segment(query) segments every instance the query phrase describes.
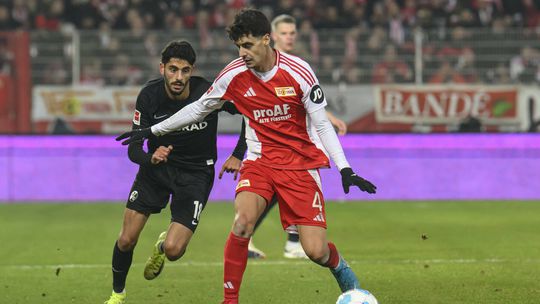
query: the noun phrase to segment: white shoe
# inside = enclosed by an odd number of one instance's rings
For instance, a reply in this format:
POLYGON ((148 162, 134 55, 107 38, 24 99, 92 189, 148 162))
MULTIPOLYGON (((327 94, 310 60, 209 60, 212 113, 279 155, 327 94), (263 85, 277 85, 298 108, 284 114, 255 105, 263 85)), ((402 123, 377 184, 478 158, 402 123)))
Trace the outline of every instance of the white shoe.
POLYGON ((305 253, 300 243, 301 242, 295 242, 287 241, 284 250, 284 256, 285 258, 294 259, 308 259, 308 257, 305 253))
POLYGON ((254 246, 254 245, 251 238, 248 245, 248 258, 257 259, 262 259, 266 258, 266 256, 264 252, 254 246))

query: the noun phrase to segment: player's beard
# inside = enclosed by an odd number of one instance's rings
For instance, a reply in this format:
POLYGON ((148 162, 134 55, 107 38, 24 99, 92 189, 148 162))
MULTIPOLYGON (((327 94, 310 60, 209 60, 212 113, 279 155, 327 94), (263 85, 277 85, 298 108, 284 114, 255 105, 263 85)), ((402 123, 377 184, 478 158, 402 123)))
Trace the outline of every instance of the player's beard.
POLYGON ((180 81, 169 82, 166 78, 165 80, 168 88, 171 95, 178 96, 182 94, 186 88, 187 85, 184 83, 180 81), (179 91, 173 90, 173 85, 174 85, 177 84, 182 85, 181 89, 179 91))

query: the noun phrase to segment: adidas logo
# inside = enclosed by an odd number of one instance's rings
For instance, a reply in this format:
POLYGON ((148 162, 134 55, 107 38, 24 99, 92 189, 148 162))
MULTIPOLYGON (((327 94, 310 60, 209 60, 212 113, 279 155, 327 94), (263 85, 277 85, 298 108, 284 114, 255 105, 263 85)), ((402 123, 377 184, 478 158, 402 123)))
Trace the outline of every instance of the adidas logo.
POLYGON ((314 216, 313 221, 324 222, 325 222, 325 221, 324 217, 322 213, 319 213, 315 218, 314 216))
POLYGON ((234 289, 234 287, 231 281, 228 281, 224 283, 224 288, 227 289, 234 289))
POLYGON ((256 94, 251 86, 250 88, 249 86, 249 88, 245 93, 243 96, 246 97, 252 97, 256 96, 256 94))

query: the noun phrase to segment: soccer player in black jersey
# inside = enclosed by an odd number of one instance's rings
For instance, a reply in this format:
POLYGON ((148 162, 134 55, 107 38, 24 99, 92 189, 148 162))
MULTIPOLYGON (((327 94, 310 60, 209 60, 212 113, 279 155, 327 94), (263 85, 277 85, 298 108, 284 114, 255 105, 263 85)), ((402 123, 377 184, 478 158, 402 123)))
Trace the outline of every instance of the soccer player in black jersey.
MULTIPOLYGON (((201 213, 205 206, 214 182, 214 166, 217 156, 216 142, 218 115, 217 110, 200 122, 189 125, 178 131, 160 137, 150 136, 147 143, 148 152, 143 151, 143 140, 129 144, 128 151, 130 160, 140 165, 138 172, 131 189, 124 214, 123 225, 119 237, 114 246, 112 262, 113 282, 113 292, 106 304, 118 304, 125 303, 125 281, 132 261, 133 251, 143 228, 150 214, 160 212, 170 201, 171 223, 167 231, 160 235, 151 256, 146 263, 144 277, 150 281, 159 275, 163 267, 165 257, 172 262, 182 257, 190 240, 199 224, 201 213)), ((133 122, 133 129, 147 128, 164 120, 187 105, 200 98, 209 88, 211 83, 201 77, 192 76, 196 55, 191 45, 185 41, 171 41, 161 53, 160 73, 164 76, 148 82, 142 89, 137 98, 133 122)), ((233 104, 228 102, 222 109, 232 114, 238 113, 233 104)))

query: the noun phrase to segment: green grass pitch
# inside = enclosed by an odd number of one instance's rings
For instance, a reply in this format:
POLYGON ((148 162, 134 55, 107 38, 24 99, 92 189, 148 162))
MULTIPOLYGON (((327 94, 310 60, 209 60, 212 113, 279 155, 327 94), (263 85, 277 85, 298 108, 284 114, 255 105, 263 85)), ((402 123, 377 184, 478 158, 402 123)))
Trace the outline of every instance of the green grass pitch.
MULTIPOLYGON (((363 202, 359 203, 327 203, 329 236, 357 273, 364 288, 373 292, 382 304, 400 303, 464 303, 468 304, 495 303, 540 303, 540 202, 363 202)), ((111 293, 111 276, 110 263, 113 244, 120 230, 123 204, 40 204, 0 204, 0 303, 102 303, 111 293)), ((169 210, 152 216, 140 238, 127 282, 128 303, 219 303, 222 295, 222 260, 223 246, 233 219, 232 203, 210 203, 201 217, 201 224, 185 256, 179 262, 167 262, 161 277, 147 282, 142 275, 144 263, 156 238, 169 223, 169 210)), ((242 288, 241 303, 267 304, 335 303, 340 291, 328 270, 308 261, 291 261, 282 257, 285 236, 280 225, 277 212, 273 211, 254 238, 257 246, 268 254, 266 261, 249 261, 242 288)))

